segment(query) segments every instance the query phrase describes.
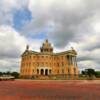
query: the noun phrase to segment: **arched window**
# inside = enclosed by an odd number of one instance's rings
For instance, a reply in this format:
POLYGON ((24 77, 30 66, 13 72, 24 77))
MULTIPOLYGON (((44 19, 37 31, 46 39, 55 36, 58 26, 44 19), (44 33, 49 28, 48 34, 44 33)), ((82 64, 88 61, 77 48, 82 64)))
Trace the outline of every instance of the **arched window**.
POLYGON ((64 69, 62 69, 62 74, 64 74, 64 69))
POLYGON ((76 76, 76 68, 74 68, 74 73, 76 76))
POLYGON ((57 63, 58 68, 59 67, 59 63, 57 63))
POLYGON ((42 68, 41 70, 41 75, 45 74, 44 73, 44 70, 42 68))
POLYGON ((64 66, 64 62, 62 62, 62 66, 64 66))
POLYGON ((45 75, 48 75, 48 69, 45 70, 45 75))
POLYGON ((70 69, 68 67, 68 74, 70 74, 70 69))
POLYGON ((49 74, 51 74, 51 68, 49 71, 49 74))
POLYGON ((39 69, 37 69, 37 74, 39 74, 39 69))
POLYGON ((59 74, 59 70, 57 70, 57 74, 59 74))

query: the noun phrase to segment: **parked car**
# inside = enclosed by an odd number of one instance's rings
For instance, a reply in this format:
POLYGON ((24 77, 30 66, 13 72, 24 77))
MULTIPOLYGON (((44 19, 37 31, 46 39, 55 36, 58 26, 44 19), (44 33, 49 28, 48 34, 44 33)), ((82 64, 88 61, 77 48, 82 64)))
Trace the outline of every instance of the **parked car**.
POLYGON ((16 78, 14 76, 2 75, 4 76, 0 76, 0 81, 5 80, 14 80, 16 78))

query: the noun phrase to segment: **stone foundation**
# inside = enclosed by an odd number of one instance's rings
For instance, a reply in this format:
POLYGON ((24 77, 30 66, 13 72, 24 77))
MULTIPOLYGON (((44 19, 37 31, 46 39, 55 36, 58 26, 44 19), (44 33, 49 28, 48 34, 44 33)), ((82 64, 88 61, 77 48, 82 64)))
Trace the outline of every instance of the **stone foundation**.
POLYGON ((58 75, 41 75, 27 76, 21 76, 19 77, 23 79, 27 79, 40 80, 40 79, 43 80, 77 80, 78 79, 78 75, 70 75, 66 74, 68 75, 64 74, 60 74, 58 75))

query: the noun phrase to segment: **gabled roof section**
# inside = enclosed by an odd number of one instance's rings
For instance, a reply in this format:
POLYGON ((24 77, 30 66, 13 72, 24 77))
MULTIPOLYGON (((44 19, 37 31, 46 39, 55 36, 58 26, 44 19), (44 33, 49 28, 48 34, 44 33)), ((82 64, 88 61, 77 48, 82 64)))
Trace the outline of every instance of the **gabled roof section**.
POLYGON ((72 49, 70 50, 57 53, 53 53, 53 49, 51 45, 48 41, 47 39, 43 44, 41 48, 40 47, 41 52, 37 52, 35 51, 29 50, 29 45, 26 46, 26 50, 24 52, 21 56, 32 55, 65 55, 63 54, 72 55, 77 55, 77 54, 76 50, 72 47, 72 49))
POLYGON ((57 53, 53 53, 45 52, 39 52, 33 51, 29 50, 31 51, 25 51, 22 55, 22 56, 31 55, 53 55, 51 56, 55 55, 54 56, 67 54, 68 55, 77 55, 77 52, 73 50, 74 51, 70 50, 66 51, 57 53))

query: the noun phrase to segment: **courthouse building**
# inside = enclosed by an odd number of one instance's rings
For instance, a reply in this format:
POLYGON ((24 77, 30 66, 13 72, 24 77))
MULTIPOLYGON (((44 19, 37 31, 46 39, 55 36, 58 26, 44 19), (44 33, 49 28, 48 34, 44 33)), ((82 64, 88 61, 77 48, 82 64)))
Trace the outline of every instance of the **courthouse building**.
POLYGON ((36 52, 36 51, 29 50, 29 46, 27 46, 25 51, 24 52, 21 56, 21 60, 20 77, 23 78, 28 78, 43 79, 41 78, 46 79, 50 79, 48 78, 53 79, 57 78, 60 79, 76 79, 78 75, 78 70, 77 61, 76 59, 77 53, 73 48, 70 50, 57 53, 55 53, 53 52, 53 48, 51 44, 50 44, 48 40, 46 40, 42 45, 40 48, 40 52, 36 52))

